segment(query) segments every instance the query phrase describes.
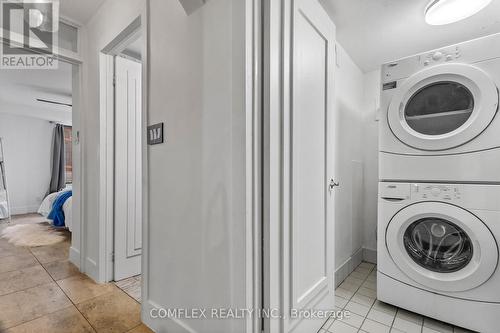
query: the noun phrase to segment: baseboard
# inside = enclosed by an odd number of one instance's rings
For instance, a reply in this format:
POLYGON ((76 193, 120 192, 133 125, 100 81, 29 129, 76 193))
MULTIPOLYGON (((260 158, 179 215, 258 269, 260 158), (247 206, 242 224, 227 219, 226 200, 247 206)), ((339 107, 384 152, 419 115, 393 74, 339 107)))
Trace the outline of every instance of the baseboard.
POLYGON ((26 214, 37 213, 39 208, 39 206, 27 206, 23 207, 11 207, 11 215, 22 215, 26 214))
POLYGON ((142 303, 142 311, 141 318, 143 323, 155 332, 168 332, 191 333, 198 333, 196 331, 184 322, 176 318, 158 318, 156 319, 151 316, 151 309, 159 309, 166 308, 156 304, 150 300, 148 300, 142 303))
POLYGON ((99 277, 98 266, 96 262, 92 259, 87 257, 85 261, 85 264, 84 273, 95 281, 99 281, 99 277))
POLYGON ((377 250, 367 248, 363 248, 363 260, 370 263, 377 264, 377 250))
POLYGON ((70 247, 69 254, 69 261, 73 264, 79 269, 81 270, 81 255, 79 250, 73 247, 70 247))
POLYGON ((363 248, 360 248, 338 268, 336 269, 335 274, 335 287, 338 287, 354 270, 363 260, 363 248))
POLYGON ((337 288, 356 268, 363 261, 375 264, 377 263, 377 251, 372 249, 362 248, 357 251, 349 258, 338 268, 336 269, 335 274, 335 284, 337 288))

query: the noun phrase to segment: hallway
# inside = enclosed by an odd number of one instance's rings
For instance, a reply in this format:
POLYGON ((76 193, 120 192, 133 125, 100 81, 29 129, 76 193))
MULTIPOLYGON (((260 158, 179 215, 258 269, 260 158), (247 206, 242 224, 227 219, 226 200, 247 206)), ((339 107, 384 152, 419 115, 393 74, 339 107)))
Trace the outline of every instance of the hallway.
POLYGON ((97 284, 83 274, 79 273, 77 268, 68 262, 69 239, 61 243, 51 246, 28 248, 14 246, 0 238, 0 332, 13 333, 30 332, 47 333, 128 332, 139 333, 152 332, 140 323, 140 304, 112 283, 104 284, 97 284))

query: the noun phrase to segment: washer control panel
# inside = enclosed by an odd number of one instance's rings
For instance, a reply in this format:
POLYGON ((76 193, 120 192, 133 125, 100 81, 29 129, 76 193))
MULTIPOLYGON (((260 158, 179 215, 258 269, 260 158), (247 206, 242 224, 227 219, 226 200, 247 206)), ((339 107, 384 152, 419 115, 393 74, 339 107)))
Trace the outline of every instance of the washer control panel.
POLYGON ((421 56, 421 62, 424 66, 428 66, 432 64, 449 62, 458 60, 461 56, 461 52, 460 47, 456 46, 437 51, 434 51, 430 53, 425 54, 421 56))
POLYGON ((439 184, 411 184, 411 196, 412 200, 434 200, 448 202, 453 202, 460 201, 462 198, 461 190, 459 186, 455 185, 439 184))

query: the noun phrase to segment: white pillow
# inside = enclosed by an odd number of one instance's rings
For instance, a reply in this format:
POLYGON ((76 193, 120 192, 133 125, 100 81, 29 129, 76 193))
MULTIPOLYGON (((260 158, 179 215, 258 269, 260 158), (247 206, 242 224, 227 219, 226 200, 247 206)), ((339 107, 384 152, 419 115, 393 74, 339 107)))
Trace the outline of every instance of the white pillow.
POLYGON ((47 217, 51 211, 54 202, 57 198, 60 193, 61 192, 56 192, 48 195, 43 201, 38 211, 38 213, 45 217, 47 217))

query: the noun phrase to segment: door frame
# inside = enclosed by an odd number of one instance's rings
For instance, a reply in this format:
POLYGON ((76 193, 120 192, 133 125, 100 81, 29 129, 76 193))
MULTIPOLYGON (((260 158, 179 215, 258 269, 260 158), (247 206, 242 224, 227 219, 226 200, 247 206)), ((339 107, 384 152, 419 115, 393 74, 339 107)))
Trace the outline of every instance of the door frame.
POLYGON ((140 15, 133 20, 129 25, 113 38, 111 42, 101 50, 99 55, 100 105, 100 145, 99 158, 100 162, 99 169, 100 176, 99 193, 99 248, 105 251, 100 251, 99 258, 100 263, 98 276, 99 282, 108 282, 114 280, 114 165, 115 150, 114 148, 115 124, 114 114, 115 110, 114 91, 114 57, 121 53, 128 45, 140 35, 142 36, 142 53, 141 57, 142 69, 142 135, 143 139, 142 148, 142 165, 143 209, 142 213, 143 233, 143 259, 148 255, 146 249, 148 244, 147 229, 147 212, 148 202, 147 195, 148 191, 147 148, 146 138, 148 94, 148 53, 147 8, 145 7, 140 15))
MULTIPOLYGON (((81 98, 83 89, 83 69, 84 63, 81 55, 82 47, 82 25, 63 16, 60 16, 59 20, 76 28, 78 33, 78 41, 77 52, 72 51, 59 48, 55 49, 53 54, 58 60, 66 63, 72 65, 72 93, 73 105, 72 110, 73 146, 77 145, 79 149, 77 155, 73 152, 73 190, 78 183, 77 200, 72 200, 73 226, 71 245, 69 252, 69 259, 80 271, 84 272, 85 254, 85 230, 86 232, 84 201, 83 201, 85 190, 85 169, 84 156, 85 138, 82 113, 83 107, 83 103, 81 98), (75 247, 75 240, 80 243, 75 247)), ((10 40, 0 35, 0 44, 14 43, 19 47, 23 47, 23 41, 17 38, 10 40)))

